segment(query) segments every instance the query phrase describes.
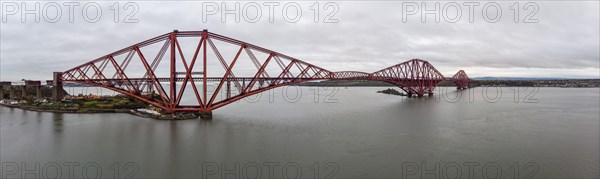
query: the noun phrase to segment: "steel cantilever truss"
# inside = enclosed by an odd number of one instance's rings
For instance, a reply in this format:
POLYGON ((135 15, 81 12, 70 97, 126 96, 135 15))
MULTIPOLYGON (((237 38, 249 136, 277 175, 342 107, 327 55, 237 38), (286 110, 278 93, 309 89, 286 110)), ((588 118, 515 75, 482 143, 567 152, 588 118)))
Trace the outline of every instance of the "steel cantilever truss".
POLYGON ((61 80, 81 83, 106 88, 135 98, 168 112, 208 112, 249 96, 274 88, 315 80, 376 80, 383 81, 396 85, 408 93, 422 95, 426 93, 432 93, 435 86, 445 78, 427 61, 415 59, 398 64, 373 73, 350 71, 333 72, 307 62, 251 44, 204 30, 205 31, 176 31, 164 34, 130 46, 88 62, 63 72, 61 80), (191 99, 195 101, 190 104, 184 104, 181 99, 191 99), (182 47, 192 47, 187 49, 182 47))
POLYGON ((458 90, 459 89, 467 89, 469 84, 469 80, 468 75, 462 70, 460 70, 450 79, 456 84, 458 90))
POLYGON ((437 84, 445 80, 444 76, 428 62, 423 60, 417 59, 413 59, 408 61, 389 67, 373 73, 372 78, 378 80, 387 82, 395 85, 406 91, 409 95, 412 94, 422 95, 426 93, 428 94, 432 94, 437 84))

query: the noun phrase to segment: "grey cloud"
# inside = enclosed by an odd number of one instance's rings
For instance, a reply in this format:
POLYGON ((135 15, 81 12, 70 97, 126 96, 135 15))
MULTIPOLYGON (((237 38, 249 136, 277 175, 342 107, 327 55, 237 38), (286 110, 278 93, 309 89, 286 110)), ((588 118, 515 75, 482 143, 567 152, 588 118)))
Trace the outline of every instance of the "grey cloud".
POLYGON ((304 8, 302 19, 297 23, 287 23, 276 13, 275 23, 268 23, 265 8, 260 23, 234 22, 232 16, 228 16, 228 23, 222 23, 219 16, 212 16, 206 24, 201 21, 201 2, 137 2, 140 8, 137 16, 139 23, 113 23, 108 8, 111 2, 98 2, 106 8, 102 20, 96 23, 89 23, 77 18, 75 23, 61 22, 54 24, 45 22, 37 23, 20 23, 19 18, 11 17, 10 22, 1 24, 0 80, 18 80, 22 78, 48 79, 52 71, 61 71, 132 44, 176 29, 183 30, 200 30, 204 29, 271 49, 332 70, 357 70, 371 72, 413 58, 427 59, 446 75, 450 75, 459 69, 469 69, 474 74, 482 76, 497 76, 492 73, 486 73, 490 68, 516 75, 529 76, 543 76, 545 71, 554 70, 556 75, 568 77, 599 77, 600 59, 600 23, 598 2, 536 2, 541 9, 535 17, 539 19, 539 23, 513 23, 511 11, 507 8, 514 2, 498 2, 503 8, 502 20, 497 23, 486 23, 479 14, 473 23, 467 22, 465 8, 460 23, 441 22, 436 24, 429 15, 427 23, 419 22, 419 16, 412 16, 406 24, 402 22, 402 2, 337 2, 340 11, 335 16, 340 23, 314 23, 309 8, 315 2, 298 2, 304 8))

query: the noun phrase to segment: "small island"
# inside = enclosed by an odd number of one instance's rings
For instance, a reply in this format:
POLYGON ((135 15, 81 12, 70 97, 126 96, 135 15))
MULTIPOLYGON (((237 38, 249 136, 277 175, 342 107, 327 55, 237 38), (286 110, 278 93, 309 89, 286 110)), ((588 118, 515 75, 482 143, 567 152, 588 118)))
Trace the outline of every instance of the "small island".
POLYGON ((388 88, 384 90, 377 91, 377 93, 389 94, 392 95, 405 96, 407 95, 396 90, 391 88, 388 88))

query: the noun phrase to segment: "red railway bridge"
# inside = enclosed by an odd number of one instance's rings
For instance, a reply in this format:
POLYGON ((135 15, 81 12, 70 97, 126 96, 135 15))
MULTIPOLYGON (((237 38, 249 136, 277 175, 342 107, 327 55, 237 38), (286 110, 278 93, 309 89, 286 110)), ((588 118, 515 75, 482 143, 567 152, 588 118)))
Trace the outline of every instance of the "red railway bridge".
MULTIPOLYGON (((127 47, 62 72, 54 72, 54 86, 61 86, 62 82, 75 82, 109 89, 132 97, 168 112, 192 112, 209 113, 213 110, 249 96, 282 86, 317 80, 373 80, 386 82, 399 87, 410 96, 433 95, 434 89, 443 80, 451 80, 457 85, 457 89, 466 89, 470 80, 462 69, 451 78, 445 77, 427 61, 419 59, 409 60, 372 73, 353 71, 342 71, 334 72, 307 62, 267 49, 235 39, 207 31, 180 31, 176 30, 127 47), (182 103, 183 98, 193 99, 191 104, 182 103)), ((63 97, 57 89, 54 94, 55 98, 63 97)))

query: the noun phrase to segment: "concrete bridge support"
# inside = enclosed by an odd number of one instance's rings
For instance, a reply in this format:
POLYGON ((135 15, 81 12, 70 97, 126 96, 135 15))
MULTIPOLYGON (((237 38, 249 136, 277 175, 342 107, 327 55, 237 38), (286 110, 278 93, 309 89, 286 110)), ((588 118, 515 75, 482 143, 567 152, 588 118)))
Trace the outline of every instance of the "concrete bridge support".
POLYGON ((36 86, 35 85, 36 93, 36 98, 41 99, 42 97, 42 86, 40 85, 36 86))
POLYGON ((56 101, 61 101, 63 97, 63 86, 62 77, 62 72, 54 72, 53 75, 53 84, 52 95, 52 99, 56 101))
POLYGON ((9 81, 0 81, 0 100, 4 99, 4 95, 3 90, 5 89, 9 89, 10 91, 10 88, 8 87, 12 86, 12 83, 9 81))
POLYGON ((200 115, 199 115, 202 120, 211 120, 212 118, 212 111, 207 111, 209 112, 200 112, 200 115))
POLYGON ((8 86, 9 93, 9 97, 12 101, 13 100, 16 98, 15 93, 15 91, 14 86, 10 85, 12 86, 8 86))
POLYGON ((20 88, 21 94, 20 99, 25 99, 27 96, 27 92, 26 88, 27 89, 25 85, 24 85, 20 86, 20 88))

